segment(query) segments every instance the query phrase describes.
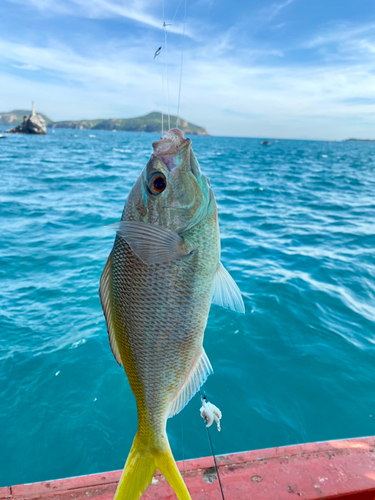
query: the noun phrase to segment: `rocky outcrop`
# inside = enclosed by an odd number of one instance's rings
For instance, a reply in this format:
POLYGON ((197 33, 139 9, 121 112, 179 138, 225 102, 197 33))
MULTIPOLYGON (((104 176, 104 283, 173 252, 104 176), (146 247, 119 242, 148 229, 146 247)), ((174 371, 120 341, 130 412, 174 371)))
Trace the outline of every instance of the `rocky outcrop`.
POLYGON ((33 114, 29 116, 24 116, 23 122, 16 127, 5 132, 9 133, 14 133, 33 134, 46 135, 46 123, 42 116, 37 114, 33 114))
MULTIPOLYGON (((6 130, 12 128, 16 127, 23 122, 23 117, 28 116, 33 114, 32 110, 26 109, 19 109, 8 112, 4 112, 0 111, 0 128, 4 127, 6 130)), ((47 125, 53 121, 48 117, 42 113, 38 112, 38 115, 42 117, 45 121, 47 125)))

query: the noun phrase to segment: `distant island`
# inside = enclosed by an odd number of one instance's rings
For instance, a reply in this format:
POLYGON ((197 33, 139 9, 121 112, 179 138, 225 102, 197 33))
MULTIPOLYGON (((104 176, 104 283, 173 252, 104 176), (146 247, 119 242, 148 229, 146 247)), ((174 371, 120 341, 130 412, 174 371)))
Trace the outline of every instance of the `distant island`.
MULTIPOLYGON (((110 119, 82 120, 73 120, 59 121, 55 122, 42 113, 38 113, 44 120, 48 128, 57 129, 55 128, 90 130, 108 130, 162 133, 162 116, 160 112, 152 112, 147 115, 133 118, 121 119, 114 118, 110 119)), ((27 110, 15 110, 7 113, 0 113, 0 127, 16 127, 22 123, 24 116, 31 115, 32 112, 27 110)), ((180 118, 179 121, 179 127, 185 134, 192 135, 209 135, 205 128, 194 124, 180 118)), ((170 118, 171 128, 176 126, 177 117, 171 114, 170 118)), ((164 130, 168 130, 168 116, 164 115, 164 130)))
POLYGON ((371 142, 369 143, 375 142, 375 139, 363 139, 349 138, 351 139, 347 139, 342 142, 371 142))

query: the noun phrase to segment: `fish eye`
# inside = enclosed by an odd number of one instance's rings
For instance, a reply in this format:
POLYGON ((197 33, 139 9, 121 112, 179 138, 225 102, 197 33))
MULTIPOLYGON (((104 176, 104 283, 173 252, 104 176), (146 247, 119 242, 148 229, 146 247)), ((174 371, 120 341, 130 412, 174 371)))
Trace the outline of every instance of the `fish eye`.
POLYGON ((149 189, 152 194, 157 195, 164 191, 165 190, 167 185, 165 176, 161 173, 160 172, 153 174, 153 175, 149 181, 148 185, 149 189))

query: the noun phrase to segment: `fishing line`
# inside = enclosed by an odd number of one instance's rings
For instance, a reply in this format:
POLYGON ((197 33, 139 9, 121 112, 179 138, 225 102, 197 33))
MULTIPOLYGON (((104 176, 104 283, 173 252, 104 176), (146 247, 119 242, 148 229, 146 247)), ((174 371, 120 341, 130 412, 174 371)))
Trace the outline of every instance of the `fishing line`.
MULTIPOLYGON (((164 134, 164 68, 162 68, 162 113, 161 111, 162 117, 162 137, 164 134)), ((163 0, 162 4, 163 20, 163 27, 165 23, 165 7, 164 0, 163 0)))
POLYGON ((185 34, 186 18, 186 14, 187 0, 185 0, 184 19, 183 28, 181 57, 180 74, 179 83, 178 104, 177 109, 176 128, 178 128, 179 124, 179 114, 180 106, 181 90, 182 80, 183 62, 184 50, 185 34))
POLYGON ((176 16, 180 6, 181 6, 183 0, 180 0, 180 1, 176 10, 173 18, 171 23, 172 25, 176 16))
MULTIPOLYGON (((180 0, 180 1, 178 5, 174 15, 172 19, 171 23, 168 23, 167 26, 172 26, 177 14, 180 7, 183 1, 184 0, 180 0)), ((168 37, 168 32, 167 35, 168 37)))
MULTIPOLYGON (((165 61, 166 77, 167 97, 167 101, 168 121, 168 131, 170 128, 170 119, 169 98, 169 92, 168 71, 168 59, 167 38, 167 26, 164 20, 163 23, 164 33, 165 53, 164 51, 165 57, 165 61)), ((163 0, 163 4, 164 6, 164 2, 163 0)))
POLYGON ((184 431, 183 418, 183 414, 181 411, 181 428, 182 446, 182 463, 183 461, 182 468, 184 472, 184 455, 185 457, 184 450, 184 431))
MULTIPOLYGON (((219 470, 214 452, 213 446, 210 434, 209 429, 205 426, 212 455, 217 475, 222 498, 222 500, 225 500, 225 498, 221 481, 219 470)), ((200 389, 199 392, 202 404, 206 399, 206 395, 202 396, 200 389)))
POLYGON ((161 114, 162 122, 162 137, 164 134, 164 115, 163 111, 164 107, 164 67, 162 70, 162 110, 161 114))
MULTIPOLYGON (((168 124, 168 129, 170 129, 170 115, 169 92, 168 58, 168 53, 167 38, 168 36, 167 27, 172 25, 175 19, 183 0, 179 2, 175 12, 171 23, 166 23, 165 18, 165 0, 163 0, 162 3, 163 19, 164 41, 164 57, 165 67, 162 71, 162 110, 161 114, 162 122, 162 135, 164 135, 164 89, 165 87, 164 82, 164 78, 166 78, 167 102, 168 124)), ((184 0, 185 2, 184 16, 183 31, 182 35, 183 37, 182 41, 181 60, 179 83, 178 102, 177 109, 176 126, 178 129, 179 117, 179 113, 181 96, 182 74, 183 65, 184 45, 186 22, 186 18, 187 0, 184 0)), ((160 54, 162 47, 161 45, 154 55, 154 59, 160 54)))
POLYGON ((221 481, 219 470, 214 452, 211 438, 210 433, 208 428, 206 427, 207 434, 211 449, 212 455, 214 462, 218 478, 222 499, 225 500, 225 498, 221 481))

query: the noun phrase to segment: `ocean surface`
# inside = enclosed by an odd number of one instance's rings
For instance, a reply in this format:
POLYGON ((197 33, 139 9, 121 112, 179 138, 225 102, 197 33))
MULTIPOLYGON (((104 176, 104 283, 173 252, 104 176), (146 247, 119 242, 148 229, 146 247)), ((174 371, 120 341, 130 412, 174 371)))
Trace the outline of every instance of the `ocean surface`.
MULTIPOLYGON (((280 140, 268 147, 261 146, 259 139, 212 137, 193 137, 193 147, 205 174, 210 177, 218 204, 222 244, 222 260, 243 292, 246 309, 245 317, 212 305, 205 337, 205 347, 215 372, 205 385, 206 396, 223 411, 221 434, 212 426, 211 433, 215 454, 306 442, 375 434, 375 144, 280 140)), ((114 240, 114 233, 103 227, 119 220, 128 193, 147 161, 157 135, 120 132, 56 130, 45 137, 14 135, 0 141, 0 437, 0 486, 122 469, 136 431, 137 419, 135 401, 124 373, 112 356, 98 294, 99 279, 114 240)), ((199 414, 200 401, 197 395, 181 413, 168 422, 168 433, 176 460, 210 455, 204 423, 199 414)))

